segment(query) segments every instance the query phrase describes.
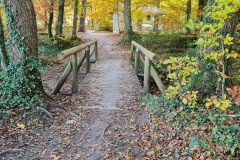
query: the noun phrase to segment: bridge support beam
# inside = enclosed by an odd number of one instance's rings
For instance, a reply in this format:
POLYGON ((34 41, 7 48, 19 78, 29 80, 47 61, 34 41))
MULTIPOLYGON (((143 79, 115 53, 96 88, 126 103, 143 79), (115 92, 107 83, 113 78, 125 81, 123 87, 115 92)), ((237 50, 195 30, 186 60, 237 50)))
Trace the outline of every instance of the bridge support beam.
POLYGON ((71 62, 72 68, 72 94, 76 93, 78 90, 78 76, 77 61, 77 53, 76 53, 72 55, 72 64, 71 62))

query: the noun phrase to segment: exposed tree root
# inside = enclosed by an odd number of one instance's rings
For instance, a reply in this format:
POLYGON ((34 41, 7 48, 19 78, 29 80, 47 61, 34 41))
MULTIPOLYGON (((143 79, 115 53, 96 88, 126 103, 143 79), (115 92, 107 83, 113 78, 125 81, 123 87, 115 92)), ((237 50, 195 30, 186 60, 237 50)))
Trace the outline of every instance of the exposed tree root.
POLYGON ((102 135, 102 139, 106 144, 114 146, 118 146, 109 142, 104 138, 106 130, 109 128, 112 123, 113 122, 109 123, 109 124, 104 130, 102 135))
POLYGON ((83 119, 82 118, 73 112, 69 112, 69 114, 79 119, 83 119))
POLYGON ((44 112, 49 119, 54 120, 55 119, 46 109, 39 107, 37 107, 37 110, 40 111, 44 112))
POLYGON ((56 104, 56 103, 52 101, 48 101, 46 102, 47 104, 47 108, 49 109, 56 108, 61 109, 65 109, 64 106, 56 104))
POLYGON ((1 152, 0 153, 0 157, 5 155, 5 154, 18 152, 22 152, 25 150, 21 149, 17 149, 13 148, 14 149, 8 149, 1 152))

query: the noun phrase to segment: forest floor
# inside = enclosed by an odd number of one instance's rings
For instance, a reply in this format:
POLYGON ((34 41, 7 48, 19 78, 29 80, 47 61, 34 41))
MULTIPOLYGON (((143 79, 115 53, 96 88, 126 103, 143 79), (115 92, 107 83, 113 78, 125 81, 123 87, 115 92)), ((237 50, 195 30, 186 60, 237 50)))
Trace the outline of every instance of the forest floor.
MULTIPOLYGON (((193 159, 186 144, 188 140, 178 137, 176 129, 163 122, 158 121, 156 117, 148 112, 146 108, 141 105, 141 85, 134 73, 129 61, 129 50, 123 46, 119 45, 120 35, 109 33, 98 33, 88 32, 77 35, 83 40, 86 41, 97 39, 99 50, 99 60, 91 66, 91 73, 85 77, 82 73, 84 70, 80 71, 79 76, 79 92, 71 96, 58 96, 54 97, 55 101, 65 107, 65 109, 51 109, 51 113, 55 119, 54 121, 47 119, 40 118, 33 113, 28 113, 23 117, 17 116, 9 120, 6 126, 0 126, 0 159, 25 160, 31 159, 38 160, 38 159, 71 160, 79 159, 86 160, 111 159, 141 160, 156 159, 178 159, 182 160, 189 159, 193 159)), ((52 63, 48 68, 43 79, 48 92, 52 90, 63 70, 68 60, 65 60, 60 63, 52 63)), ((64 86, 63 92, 69 92, 71 84, 71 77, 64 86)), ((199 159, 207 159, 208 155, 197 155, 199 159)))

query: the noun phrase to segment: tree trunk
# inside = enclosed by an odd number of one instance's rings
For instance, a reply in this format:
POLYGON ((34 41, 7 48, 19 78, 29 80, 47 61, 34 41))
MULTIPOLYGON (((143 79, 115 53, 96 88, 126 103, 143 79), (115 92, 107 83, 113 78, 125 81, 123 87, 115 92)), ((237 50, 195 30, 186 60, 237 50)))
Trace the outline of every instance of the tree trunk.
MULTIPOLYGON (((187 16, 187 22, 190 20, 191 16, 191 10, 192 4, 192 0, 188 0, 187 5, 187 12, 186 10, 187 16)), ((186 28, 187 30, 187 34, 190 34, 191 32, 189 28, 187 26, 186 28)))
POLYGON ((80 18, 80 23, 79 30, 77 31, 81 32, 85 32, 85 27, 86 13, 86 6, 87 0, 82 0, 82 6, 80 18))
POLYGON ((138 31, 142 31, 142 26, 143 20, 142 19, 138 19, 137 22, 138 31))
POLYGON ((207 0, 198 0, 198 20, 201 21, 203 20, 204 14, 204 8, 207 4, 207 0))
MULTIPOLYGON (((33 4, 31 0, 4 0, 4 5, 5 11, 7 18, 8 27, 11 32, 10 33, 10 38, 13 44, 11 47, 12 47, 13 58, 15 61, 20 60, 22 61, 22 66, 26 65, 27 67, 28 63, 30 63, 29 59, 26 59, 31 57, 32 59, 37 60, 38 58, 37 51, 38 53, 38 46, 37 29, 36 18, 33 4)), ((40 74, 37 70, 36 68, 30 69, 29 70, 26 66, 25 74, 22 76, 26 76, 31 82, 35 83, 35 89, 41 91, 45 94, 43 87, 40 74), (34 76, 34 79, 30 78, 34 76)))
POLYGON ((48 27, 48 21, 47 14, 47 10, 45 10, 44 13, 44 31, 47 31, 48 27))
POLYGON ((74 10, 73 23, 72 36, 75 37, 76 37, 76 33, 77 23, 78 7, 78 0, 75 0, 74 3, 74 10))
POLYGON ((0 55, 2 60, 1 65, 2 69, 6 68, 8 66, 9 62, 9 60, 6 49, 5 44, 4 30, 2 21, 1 12, 0 14, 0 55))
POLYGON ((49 15, 48 30, 48 35, 52 42, 53 39, 52 28, 54 14, 53 9, 54 11, 54 0, 51 0, 50 8, 49 15))
POLYGON ((124 37, 126 37, 126 39, 129 39, 130 37, 133 33, 132 27, 131 16, 131 0, 124 0, 124 25, 125 23, 124 28, 124 37))
POLYGON ((64 10, 64 6, 65 0, 59 0, 59 5, 58 14, 58 18, 56 30, 56 37, 60 37, 62 35, 63 29, 63 24, 64 10))
MULTIPOLYGON (((158 29, 160 17, 159 18, 160 15, 159 14, 155 14, 154 17, 153 31, 157 31, 158 29)), ((160 0, 158 1, 156 6, 159 8, 160 8, 160 0)))

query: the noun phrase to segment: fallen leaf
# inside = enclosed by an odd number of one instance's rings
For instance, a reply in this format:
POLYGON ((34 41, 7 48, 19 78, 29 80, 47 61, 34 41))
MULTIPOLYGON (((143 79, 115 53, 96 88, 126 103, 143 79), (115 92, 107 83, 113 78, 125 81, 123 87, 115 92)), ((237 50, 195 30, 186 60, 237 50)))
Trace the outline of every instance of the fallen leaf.
POLYGON ((80 158, 82 155, 82 153, 77 153, 76 156, 76 158, 80 158))
POLYGON ((47 151, 47 149, 45 149, 42 153, 42 155, 45 155, 47 151))
POLYGON ((133 129, 137 128, 134 126, 129 126, 128 128, 133 129))
POLYGON ((159 151, 161 149, 160 146, 156 146, 155 149, 157 151, 159 151))
POLYGON ((64 137, 63 140, 65 140, 65 141, 70 139, 68 138, 70 137, 64 137))
POLYGON ((50 157, 48 158, 51 158, 55 160, 57 160, 61 159, 61 156, 57 156, 57 155, 52 154, 48 156, 50 157))
POLYGON ((188 100, 185 98, 183 98, 182 101, 184 104, 187 104, 188 100))
POLYGON ((173 140, 169 143, 168 147, 171 148, 175 146, 178 142, 178 140, 176 139, 174 140, 173 140))
POLYGON ((154 151, 150 151, 146 153, 148 154, 146 155, 150 156, 156 153, 154 151))
POLYGON ((23 124, 19 124, 18 122, 17 126, 22 130, 26 129, 25 128, 25 125, 23 124))
POLYGON ((90 147, 95 147, 99 146, 99 144, 94 144, 90 147))
POLYGON ((73 124, 77 122, 74 120, 69 120, 65 122, 67 123, 65 124, 73 124))

